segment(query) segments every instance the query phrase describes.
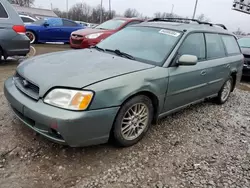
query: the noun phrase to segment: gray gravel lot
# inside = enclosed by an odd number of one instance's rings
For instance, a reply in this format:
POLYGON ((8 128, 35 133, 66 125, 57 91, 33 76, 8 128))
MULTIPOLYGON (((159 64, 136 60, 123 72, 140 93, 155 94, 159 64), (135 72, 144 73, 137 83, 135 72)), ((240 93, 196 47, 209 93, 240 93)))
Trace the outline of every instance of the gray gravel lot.
MULTIPOLYGON (((31 188, 70 187, 83 188, 87 187, 106 188, 125 188, 130 187, 147 188, 178 188, 183 187, 187 188, 200 187, 211 188, 220 187, 245 188, 250 187, 250 87, 249 83, 244 83, 232 94, 230 99, 224 106, 219 106, 211 102, 202 103, 181 111, 162 120, 156 125, 152 126, 150 131, 140 143, 130 148, 116 148, 111 144, 82 148, 71 148, 55 144, 35 134, 27 128, 12 114, 1 89, 0 93, 0 188, 31 188)), ((0 67, 0 82, 13 72, 16 65, 12 64, 0 67)))

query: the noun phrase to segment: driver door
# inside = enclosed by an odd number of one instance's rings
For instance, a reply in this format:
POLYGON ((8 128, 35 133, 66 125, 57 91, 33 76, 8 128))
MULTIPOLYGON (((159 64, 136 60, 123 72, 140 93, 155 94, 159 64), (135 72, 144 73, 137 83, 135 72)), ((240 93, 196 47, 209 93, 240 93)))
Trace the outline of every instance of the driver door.
POLYGON ((198 62, 196 65, 186 66, 180 66, 175 63, 169 69, 169 84, 166 98, 164 106, 164 111, 167 112, 175 111, 176 110, 194 102, 197 101, 197 102, 205 97, 205 93, 207 82, 206 76, 207 72, 206 64, 202 63, 204 62, 206 57, 205 39, 203 33, 193 33, 188 35, 179 49, 177 57, 179 58, 182 55, 194 55, 198 57, 198 62))
POLYGON ((58 18, 53 18, 46 20, 45 24, 48 24, 43 26, 44 27, 40 32, 41 40, 43 40, 49 42, 55 42, 59 41, 63 38, 63 34, 62 34, 61 30, 63 26, 63 24, 62 19, 58 18))

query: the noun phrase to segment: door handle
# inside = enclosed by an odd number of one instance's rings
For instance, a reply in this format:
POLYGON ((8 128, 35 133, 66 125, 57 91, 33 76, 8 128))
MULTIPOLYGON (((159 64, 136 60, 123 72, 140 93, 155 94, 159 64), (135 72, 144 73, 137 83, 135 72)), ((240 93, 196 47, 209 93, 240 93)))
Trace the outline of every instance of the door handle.
POLYGON ((231 67, 229 63, 228 65, 227 63, 226 68, 230 68, 231 67))
POLYGON ((205 70, 201 71, 200 75, 201 74, 203 76, 205 76, 207 72, 205 70))

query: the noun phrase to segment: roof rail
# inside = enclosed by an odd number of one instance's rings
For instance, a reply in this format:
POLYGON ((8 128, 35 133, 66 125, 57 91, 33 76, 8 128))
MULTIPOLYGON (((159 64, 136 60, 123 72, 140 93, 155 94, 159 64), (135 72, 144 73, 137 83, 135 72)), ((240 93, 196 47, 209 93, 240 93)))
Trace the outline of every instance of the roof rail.
POLYGON ((155 18, 147 21, 150 22, 158 21, 173 22, 184 22, 185 20, 185 22, 189 21, 190 23, 190 21, 197 22, 199 25, 200 23, 200 21, 195 19, 183 18, 176 18, 173 17, 169 18, 155 18))
POLYGON ((196 19, 182 18, 174 18, 170 17, 172 18, 155 18, 147 21, 150 22, 162 21, 165 22, 175 22, 186 23, 190 23, 191 21, 193 22, 197 22, 198 24, 202 24, 211 26, 211 27, 215 25, 215 26, 219 26, 226 30, 228 29, 224 26, 226 25, 220 24, 214 24, 207 22, 200 21, 196 19))

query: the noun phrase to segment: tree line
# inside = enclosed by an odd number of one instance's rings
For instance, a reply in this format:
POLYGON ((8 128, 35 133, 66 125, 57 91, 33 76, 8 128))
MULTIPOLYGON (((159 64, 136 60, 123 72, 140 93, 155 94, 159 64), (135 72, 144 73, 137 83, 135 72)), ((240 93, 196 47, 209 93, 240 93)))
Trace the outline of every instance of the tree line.
MULTIPOLYGON (((122 17, 122 16, 130 18, 135 17, 146 19, 151 18, 147 16, 145 16, 139 12, 135 9, 131 8, 126 9, 123 14, 119 14, 114 10, 107 10, 103 7, 100 5, 93 7, 89 5, 86 3, 77 3, 70 8, 68 12, 66 11, 62 11, 58 8, 54 8, 53 10, 59 17, 71 19, 77 21, 81 21, 93 23, 99 23, 111 19, 115 17, 122 17)), ((10 3, 17 4, 21 6, 25 6, 30 7, 34 5, 34 0, 8 0, 10 3)), ((182 17, 176 14, 164 12, 156 12, 153 16, 153 17, 162 18, 176 17, 180 18, 182 17)), ((210 20, 203 14, 201 14, 197 16, 197 20, 209 22, 210 20)))

